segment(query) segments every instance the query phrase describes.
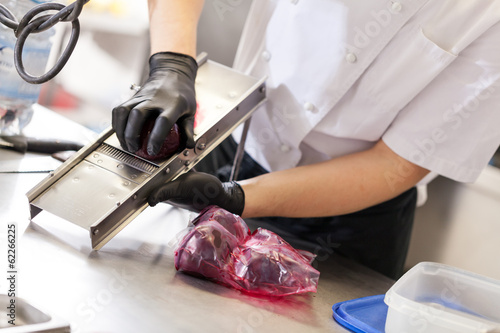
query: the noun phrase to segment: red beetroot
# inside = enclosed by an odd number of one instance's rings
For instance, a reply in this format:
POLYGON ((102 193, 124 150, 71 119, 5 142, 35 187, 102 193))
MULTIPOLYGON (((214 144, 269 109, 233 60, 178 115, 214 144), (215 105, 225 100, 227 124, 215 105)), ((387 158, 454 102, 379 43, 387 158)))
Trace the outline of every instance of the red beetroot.
POLYGON ((176 269, 185 271, 195 275, 200 275, 209 278, 217 278, 231 255, 233 248, 237 246, 238 240, 228 231, 214 220, 207 220, 196 225, 196 228, 191 231, 189 239, 186 237, 182 247, 176 250, 175 255, 175 263, 176 269))
POLYGON ((147 153, 147 146, 150 134, 154 126, 155 119, 151 119, 144 126, 140 136, 140 140, 142 144, 141 148, 135 152, 136 155, 151 161, 156 161, 168 159, 174 153, 179 149, 180 143, 180 133, 178 125, 175 123, 165 140, 158 154, 153 156, 147 153))
POLYGON ((193 222, 197 227, 202 222, 210 220, 214 220, 223 227, 229 232, 237 238, 238 242, 242 243, 246 241, 251 234, 245 222, 240 217, 229 212, 216 206, 209 206, 200 212, 198 216, 193 222))

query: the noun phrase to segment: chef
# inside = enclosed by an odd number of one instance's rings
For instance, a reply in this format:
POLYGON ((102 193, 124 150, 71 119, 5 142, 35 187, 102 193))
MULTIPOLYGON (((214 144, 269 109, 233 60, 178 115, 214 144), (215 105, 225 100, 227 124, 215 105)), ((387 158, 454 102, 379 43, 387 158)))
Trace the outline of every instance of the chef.
MULTIPOLYGON (((393 278, 401 276, 408 247, 416 204, 425 201, 425 185, 438 175, 462 182, 474 182, 500 144, 500 22, 500 0, 372 0, 253 0, 234 63, 235 69, 256 77, 267 76, 267 101, 252 117, 238 182, 228 182, 226 176, 241 130, 237 131, 197 167, 197 172, 190 172, 167 184, 160 184, 148 199, 151 206, 163 201, 182 204, 198 211, 207 205, 215 204, 245 218, 262 218, 262 225, 299 244, 310 244, 312 248, 335 251, 393 278)), ((194 85, 196 74, 196 25, 203 6, 202 0, 149 0, 151 40, 150 77, 133 98, 113 110, 113 126, 123 147, 134 152, 139 146, 139 133, 147 118, 157 117, 148 147, 150 154, 156 153, 172 125, 177 122, 182 129, 187 147, 193 147, 192 127, 196 103, 194 85)))

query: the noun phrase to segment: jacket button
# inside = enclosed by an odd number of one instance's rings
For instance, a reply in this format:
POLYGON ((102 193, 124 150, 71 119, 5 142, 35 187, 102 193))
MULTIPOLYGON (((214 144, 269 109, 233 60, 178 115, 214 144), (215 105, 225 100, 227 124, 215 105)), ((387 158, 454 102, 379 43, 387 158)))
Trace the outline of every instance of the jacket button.
POLYGON ((282 146, 281 144, 280 150, 284 153, 286 153, 290 151, 290 147, 288 145, 284 144, 282 146))
POLYGON ((267 51, 263 51, 261 54, 262 59, 266 61, 266 62, 270 61, 271 57, 271 54, 267 51))
POLYGON ((402 6, 400 2, 393 2, 391 6, 392 10, 395 12, 400 12, 402 8, 402 6))
POLYGON ((353 53, 348 53, 346 56, 346 61, 350 62, 348 63, 353 63, 357 61, 357 58, 355 54, 353 53))
POLYGON ((306 111, 313 112, 316 110, 315 106, 314 104, 310 102, 305 102, 307 103, 304 103, 303 107, 306 111))

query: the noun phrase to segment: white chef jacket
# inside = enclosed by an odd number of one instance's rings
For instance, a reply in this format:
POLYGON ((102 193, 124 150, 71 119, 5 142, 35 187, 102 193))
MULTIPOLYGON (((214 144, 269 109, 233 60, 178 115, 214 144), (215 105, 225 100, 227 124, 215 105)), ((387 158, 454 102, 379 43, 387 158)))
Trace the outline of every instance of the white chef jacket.
MULTIPOLYGON (((267 102, 253 114, 245 150, 269 172, 317 162, 368 149, 381 139, 398 155, 431 171, 431 175, 423 180, 422 185, 438 174, 463 182, 473 182, 500 145, 500 1, 496 0, 284 0, 254 0, 247 19, 233 68, 257 77, 267 76, 267 102)), ((399 176, 403 177, 408 170, 401 170, 399 176)), ((235 139, 239 138, 241 127, 235 134, 235 139)))

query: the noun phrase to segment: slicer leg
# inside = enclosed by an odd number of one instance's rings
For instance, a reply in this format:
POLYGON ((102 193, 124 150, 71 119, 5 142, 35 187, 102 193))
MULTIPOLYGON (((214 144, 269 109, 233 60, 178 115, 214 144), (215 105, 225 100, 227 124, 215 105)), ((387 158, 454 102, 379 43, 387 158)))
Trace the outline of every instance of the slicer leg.
POLYGON ((233 162, 233 164, 229 180, 232 181, 236 180, 239 172, 239 170, 243 156, 245 143, 251 120, 251 117, 245 121, 241 137, 233 162))
POLYGON ((35 206, 30 204, 30 213, 31 219, 32 219, 42 211, 43 210, 35 206))

